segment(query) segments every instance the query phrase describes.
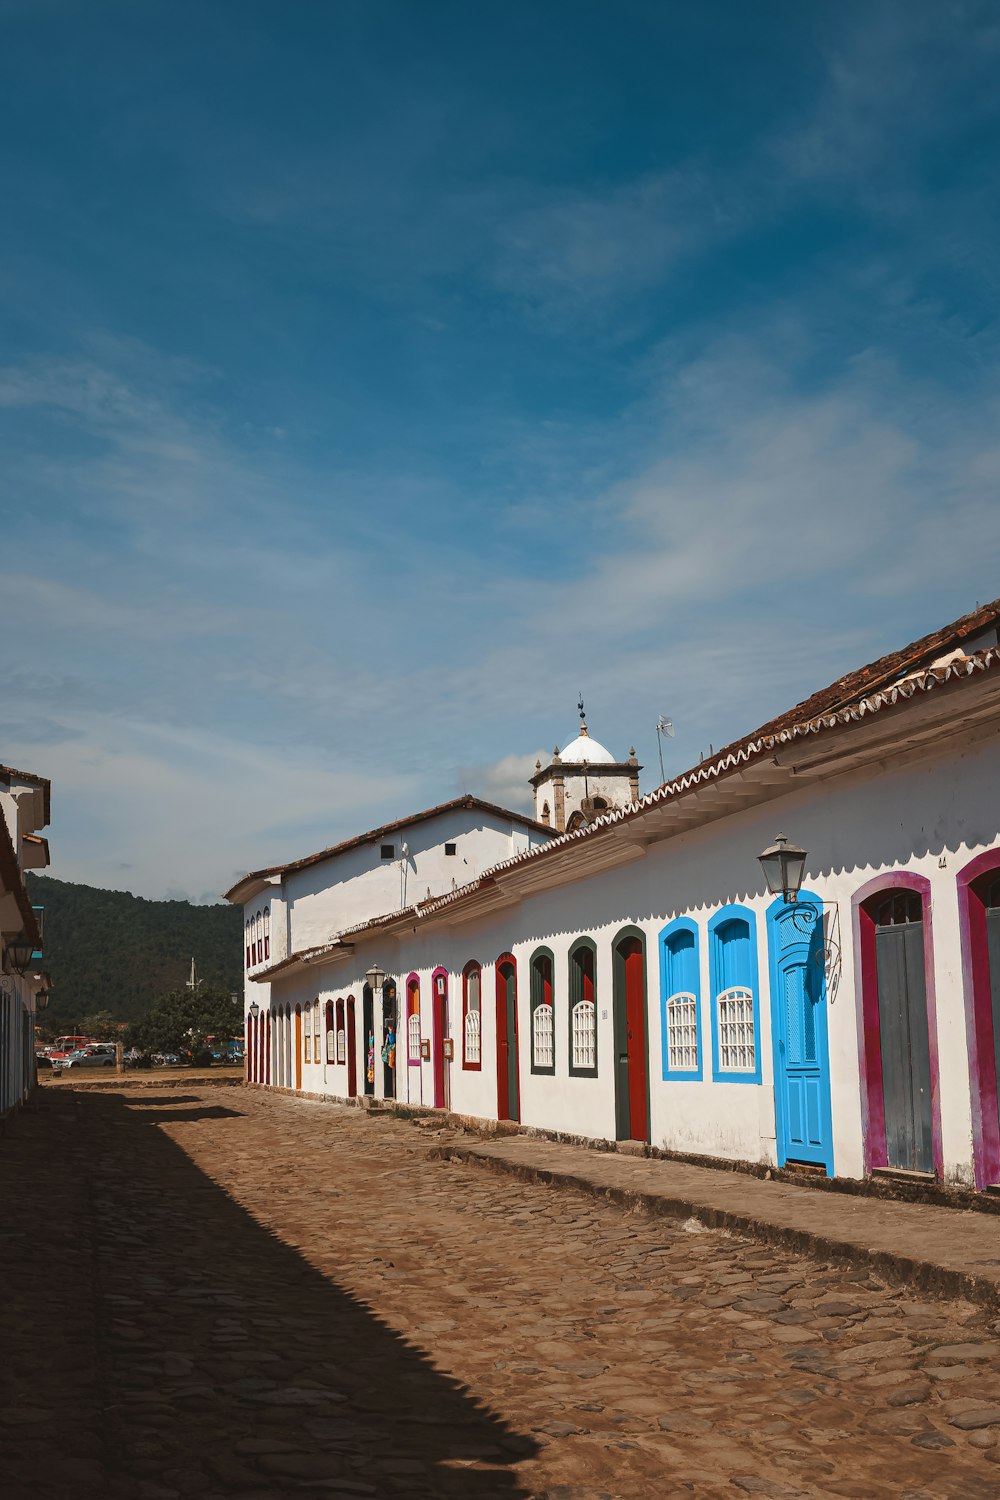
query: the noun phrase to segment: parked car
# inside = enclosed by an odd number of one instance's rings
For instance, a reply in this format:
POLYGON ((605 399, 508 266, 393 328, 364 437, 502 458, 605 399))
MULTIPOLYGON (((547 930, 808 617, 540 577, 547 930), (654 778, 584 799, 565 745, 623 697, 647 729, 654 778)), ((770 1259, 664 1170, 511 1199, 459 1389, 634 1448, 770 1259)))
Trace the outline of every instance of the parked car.
POLYGON ((97 1044, 79 1050, 53 1064, 61 1072, 72 1068, 115 1067, 115 1044, 97 1044))

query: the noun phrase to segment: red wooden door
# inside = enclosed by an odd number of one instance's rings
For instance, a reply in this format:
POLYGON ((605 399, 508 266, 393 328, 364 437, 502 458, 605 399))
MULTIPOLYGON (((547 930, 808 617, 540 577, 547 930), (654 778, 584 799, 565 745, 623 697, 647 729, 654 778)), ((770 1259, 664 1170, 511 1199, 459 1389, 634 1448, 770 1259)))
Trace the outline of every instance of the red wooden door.
POLYGON ((498 1119, 520 1120, 518 1063, 516 987, 516 970, 513 958, 509 957, 498 962, 496 969, 496 1017, 498 1104, 498 1119))
POLYGON ((347 1016, 346 1037, 348 1076, 348 1093, 350 1097, 356 1096, 357 1090, 356 1028, 355 1018, 355 1001, 353 995, 347 999, 347 1016))
POLYGON ((644 988, 644 955, 641 945, 633 940, 625 955, 625 975, 630 1135, 631 1140, 644 1141, 648 1139, 646 1053, 644 988))
POLYGON ((295 1080, 294 1085, 297 1090, 302 1088, 302 1047, 303 1043, 302 1032, 302 1020, 301 1007, 296 1005, 295 1018, 295 1080))
POLYGON ((434 977, 433 1011, 434 1103, 435 1108, 444 1108, 446 1104, 444 1043, 447 1030, 447 1005, 446 982, 441 976, 434 977))

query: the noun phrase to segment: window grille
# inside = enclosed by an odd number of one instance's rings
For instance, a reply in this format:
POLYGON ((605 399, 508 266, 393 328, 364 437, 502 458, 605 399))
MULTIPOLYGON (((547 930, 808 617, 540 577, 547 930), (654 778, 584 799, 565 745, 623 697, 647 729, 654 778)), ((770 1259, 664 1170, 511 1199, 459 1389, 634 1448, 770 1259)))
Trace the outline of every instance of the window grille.
POLYGON ((667 1000, 667 1030, 668 1064, 671 1071, 696 1071, 698 1067, 697 1024, 697 999, 692 993, 676 993, 667 1000))
POLYGON ((346 1062, 346 1031, 343 1029, 339 1029, 336 1034, 336 1061, 341 1064, 346 1062))
POLYGON ((754 1073, 756 1068, 753 1008, 753 995, 749 989, 739 987, 723 991, 717 999, 719 1066, 721 1072, 754 1073))
POLYGON ((550 1004, 542 1003, 535 1006, 533 1018, 533 1042, 534 1062, 537 1067, 551 1068, 554 1064, 553 1008, 550 1004))
POLYGON ((595 1007, 591 1001, 583 1000, 574 1005, 572 1011, 572 1060, 574 1068, 586 1068, 591 1069, 596 1067, 596 1030, 595 1007))
POLYGON ((408 1058, 410 1062, 420 1062, 421 1029, 419 1013, 412 1013, 408 1021, 408 1058))
POLYGON ((466 1015, 465 1038, 465 1055, 468 1062, 477 1064, 481 1062, 481 1016, 478 1008, 474 1010, 470 1008, 466 1015))
POLYGON ((463 973, 465 1014, 464 1021, 464 1066, 477 1068, 481 1066, 481 971, 477 965, 469 964, 463 973))

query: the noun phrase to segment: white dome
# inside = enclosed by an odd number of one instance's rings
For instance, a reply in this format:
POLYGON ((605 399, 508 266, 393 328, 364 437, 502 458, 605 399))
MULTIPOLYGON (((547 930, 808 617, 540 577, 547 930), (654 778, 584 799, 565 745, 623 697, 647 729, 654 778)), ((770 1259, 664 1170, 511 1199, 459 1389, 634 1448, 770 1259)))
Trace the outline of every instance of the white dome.
POLYGON ((616 764, 615 758, 605 747, 584 732, 561 752, 561 762, 578 764, 586 762, 591 765, 604 764, 616 764))

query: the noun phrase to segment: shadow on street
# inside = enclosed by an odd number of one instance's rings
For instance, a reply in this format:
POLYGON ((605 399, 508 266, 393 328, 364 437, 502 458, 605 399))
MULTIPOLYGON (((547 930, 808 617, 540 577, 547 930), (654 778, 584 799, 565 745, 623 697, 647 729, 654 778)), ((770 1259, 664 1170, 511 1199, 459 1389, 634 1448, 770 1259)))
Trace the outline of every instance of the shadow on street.
POLYGON ((173 1496, 433 1496, 526 1497, 510 1466, 535 1451, 534 1440, 514 1432, 404 1338, 374 1309, 323 1275, 231 1199, 158 1126, 172 1120, 191 1122, 239 1113, 220 1106, 185 1107, 189 1099, 150 1100, 105 1093, 45 1093, 0 1141, 0 1274, 7 1289, 0 1436, 0 1493, 8 1500, 102 1496, 171 1500, 173 1496))

